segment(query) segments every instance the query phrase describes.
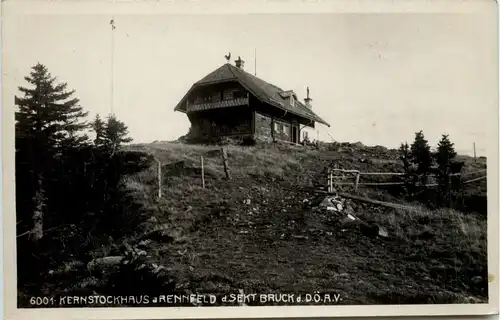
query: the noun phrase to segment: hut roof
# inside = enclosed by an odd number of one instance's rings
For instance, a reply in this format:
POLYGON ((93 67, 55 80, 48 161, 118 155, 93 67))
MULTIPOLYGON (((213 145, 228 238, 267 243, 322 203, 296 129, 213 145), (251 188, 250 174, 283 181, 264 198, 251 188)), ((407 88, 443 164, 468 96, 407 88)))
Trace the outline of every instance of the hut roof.
POLYGON ((174 110, 185 112, 185 101, 192 90, 197 87, 206 85, 231 81, 235 81, 239 83, 258 99, 265 103, 310 120, 318 122, 330 127, 328 123, 301 102, 296 99, 293 105, 288 100, 294 91, 286 90, 286 91, 251 74, 233 65, 227 63, 207 75, 200 80, 196 82, 177 105, 174 110))

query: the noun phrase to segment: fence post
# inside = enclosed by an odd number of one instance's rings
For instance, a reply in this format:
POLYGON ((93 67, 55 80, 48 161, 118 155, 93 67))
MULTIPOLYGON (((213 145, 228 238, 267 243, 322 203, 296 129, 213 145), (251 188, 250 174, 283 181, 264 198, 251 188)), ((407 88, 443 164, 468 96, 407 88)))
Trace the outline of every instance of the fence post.
POLYGON ((225 173, 226 177, 227 180, 231 180, 231 177, 229 169, 227 155, 227 151, 225 148, 221 148, 223 162, 224 168, 225 173))
POLYGON ((330 171, 328 168, 327 174, 328 172, 327 177, 327 186, 328 192, 331 192, 330 187, 330 171))
POLYGON ((159 200, 162 196, 162 182, 161 175, 162 177, 161 170, 161 162, 157 159, 155 158, 158 164, 158 174, 157 178, 158 182, 158 198, 159 200))
POLYGON ((202 184, 202 188, 205 188, 205 184, 204 171, 204 163, 203 156, 200 156, 201 162, 201 172, 202 184))
POLYGON ((476 149, 475 142, 473 142, 473 148, 474 158, 474 162, 476 162, 476 149))
POLYGON ((357 172, 355 178, 355 185, 354 187, 356 193, 358 191, 358 187, 360 176, 360 172, 357 172))
POLYGON ((333 192, 334 188, 333 187, 333 173, 334 172, 330 171, 329 176, 329 190, 330 188, 329 192, 333 192))
POLYGON ((452 181, 451 176, 452 178, 451 174, 448 174, 448 186, 449 202, 449 207, 451 210, 452 206, 452 194, 451 179, 452 181))

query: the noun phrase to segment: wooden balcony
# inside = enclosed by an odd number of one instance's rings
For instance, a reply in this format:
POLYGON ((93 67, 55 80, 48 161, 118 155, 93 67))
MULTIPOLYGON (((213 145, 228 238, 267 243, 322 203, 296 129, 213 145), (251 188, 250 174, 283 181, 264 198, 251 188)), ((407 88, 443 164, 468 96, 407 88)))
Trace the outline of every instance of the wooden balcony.
POLYGON ((225 100, 213 102, 207 102, 199 104, 188 104, 186 108, 187 113, 188 112, 192 112, 203 111, 207 110, 224 108, 240 106, 248 106, 249 104, 249 100, 248 96, 243 98, 233 99, 229 100, 225 100))

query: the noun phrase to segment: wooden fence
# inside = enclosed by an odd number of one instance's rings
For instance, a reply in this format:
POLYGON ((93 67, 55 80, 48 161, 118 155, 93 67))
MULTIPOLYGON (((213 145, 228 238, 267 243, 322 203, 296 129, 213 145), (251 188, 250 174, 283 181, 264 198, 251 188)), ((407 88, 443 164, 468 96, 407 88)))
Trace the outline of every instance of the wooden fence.
MULTIPOLYGON (((231 180, 231 176, 230 171, 228 160, 227 149, 223 148, 211 150, 206 154, 214 155, 216 153, 220 153, 225 175, 226 180, 231 180)), ((157 198, 159 199, 163 197, 162 190, 163 178, 164 172, 161 171, 164 166, 160 160, 156 158, 154 158, 157 164, 157 198)), ((200 156, 201 180, 201 184, 202 188, 206 188, 205 177, 205 172, 204 157, 200 156)), ((175 165, 181 163, 182 165, 185 161, 181 161, 173 163, 166 165, 175 165)))
MULTIPOLYGON (((361 172, 358 170, 349 170, 336 168, 328 170, 328 192, 332 192, 334 188, 334 185, 354 185, 354 190, 357 191, 360 185, 369 186, 387 186, 404 185, 405 182, 360 182, 360 176, 379 176, 383 175, 388 176, 406 176, 406 173, 384 172, 361 172), (337 178, 345 179, 345 175, 339 176, 334 175, 335 172, 350 174, 354 176, 354 182, 345 182, 333 181, 337 178)), ((486 172, 486 168, 478 171, 465 173, 459 173, 451 174, 450 177, 455 176, 459 176, 460 178, 480 173, 486 172)), ((471 179, 466 181, 461 181, 461 184, 469 183, 481 180, 486 178, 488 176, 485 175, 480 177, 471 179)), ((429 187, 439 185, 436 183, 430 183, 428 184, 417 184, 417 186, 424 186, 429 187)))

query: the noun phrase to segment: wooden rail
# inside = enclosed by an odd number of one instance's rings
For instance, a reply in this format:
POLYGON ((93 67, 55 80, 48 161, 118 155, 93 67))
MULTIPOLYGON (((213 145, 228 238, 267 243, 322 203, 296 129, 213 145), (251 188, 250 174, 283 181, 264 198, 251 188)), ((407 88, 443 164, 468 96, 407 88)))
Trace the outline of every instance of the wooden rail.
MULTIPOLYGON (((359 182, 361 175, 365 176, 372 175, 379 176, 383 175, 390 176, 405 176, 405 173, 391 172, 361 172, 358 170, 344 169, 334 168, 328 170, 328 192, 333 192, 333 185, 354 185, 354 190, 357 191, 360 185, 371 186, 383 186, 400 185, 404 185, 406 182, 366 182, 368 183, 359 182), (343 176, 339 176, 332 174, 335 172, 339 172, 343 173, 354 174, 355 178, 355 182, 342 182, 334 181, 335 179, 346 178, 343 176)), ((488 170, 485 169, 466 173, 458 173, 450 174, 449 177, 456 176, 466 176, 484 172, 488 170)), ((462 182, 460 183, 464 184, 469 183, 481 180, 486 178, 488 176, 483 176, 462 182)), ((417 183, 416 186, 425 186, 429 187, 434 186, 438 186, 438 184, 436 183, 427 184, 417 183)))
POLYGON ((160 160, 156 158, 154 158, 157 163, 157 175, 158 193, 158 198, 159 200, 162 196, 162 175, 161 168, 162 164, 160 160))
POLYGON ((201 166, 201 172, 202 184, 202 188, 205 188, 205 184, 204 169, 204 161, 203 156, 200 156, 201 166))
POLYGON ((468 172, 460 174, 463 176, 472 175, 479 173, 482 173, 487 171, 487 169, 482 169, 484 170, 473 171, 475 172, 468 172))
POLYGON ((487 176, 484 176, 480 177, 469 180, 462 182, 463 184, 468 183, 469 183, 481 180, 487 178, 487 176))
POLYGON ((402 176, 407 175, 404 173, 397 173, 381 172, 375 172, 365 173, 361 172, 358 174, 363 175, 385 175, 398 176, 402 176))

